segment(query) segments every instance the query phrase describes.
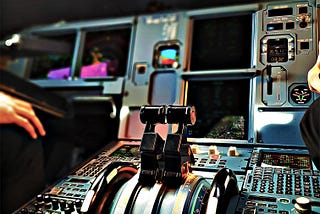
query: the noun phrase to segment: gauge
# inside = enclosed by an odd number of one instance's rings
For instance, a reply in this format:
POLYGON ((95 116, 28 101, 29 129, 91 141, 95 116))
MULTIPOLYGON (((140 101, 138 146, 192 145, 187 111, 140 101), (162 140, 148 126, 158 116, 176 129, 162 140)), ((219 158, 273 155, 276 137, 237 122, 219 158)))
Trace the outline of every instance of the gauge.
POLYGON ((296 85, 295 88, 294 86, 290 92, 290 95, 291 101, 295 103, 296 104, 301 105, 308 104, 312 98, 312 93, 308 86, 309 85, 296 85))

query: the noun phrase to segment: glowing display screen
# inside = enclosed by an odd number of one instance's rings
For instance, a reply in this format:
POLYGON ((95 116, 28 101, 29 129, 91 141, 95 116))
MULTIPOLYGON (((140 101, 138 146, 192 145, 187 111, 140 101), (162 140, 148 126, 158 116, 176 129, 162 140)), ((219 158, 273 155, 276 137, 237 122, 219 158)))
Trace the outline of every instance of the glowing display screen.
POLYGON ((51 69, 48 73, 48 79, 69 79, 67 78, 71 77, 71 67, 66 67, 68 68, 63 68, 52 70, 51 69))
POLYGON ((102 63, 97 63, 92 65, 82 66, 81 70, 80 75, 81 78, 94 77, 103 77, 107 76, 107 63, 105 62, 100 62, 102 63))
POLYGON ((158 64, 163 66, 167 66, 174 67, 172 66, 176 61, 177 63, 177 50, 173 49, 166 49, 168 50, 164 50, 160 52, 160 55, 158 64))
POLYGON ((267 43, 268 50, 267 51, 267 61, 270 62, 287 62, 288 60, 288 40, 286 39, 269 39, 267 43))
POLYGON ((283 154, 271 152, 263 152, 262 155, 261 162, 261 166, 275 166, 287 168, 304 169, 312 169, 311 160, 310 161, 310 156, 306 154, 283 154))
POLYGON ((161 44, 163 45, 159 45, 155 48, 154 55, 154 67, 157 68, 178 68, 179 66, 179 56, 180 58, 179 46, 176 44, 161 44))
POLYGON ((249 68, 251 67, 251 54, 252 32, 252 14, 245 14, 243 15, 239 15, 227 17, 212 17, 201 19, 195 19, 193 24, 192 41, 190 64, 190 71, 198 71, 218 69, 249 68))
POLYGON ((135 157, 139 158, 140 156, 139 146, 123 145, 125 146, 123 146, 118 149, 113 153, 112 154, 111 156, 116 157, 135 157))
POLYGON ((198 80, 189 80, 188 85, 187 101, 188 105, 195 106, 197 114, 196 123, 192 126, 188 127, 188 137, 195 138, 207 138, 230 139, 244 140, 248 137, 249 97, 249 90, 250 88, 249 79, 240 79, 238 80, 204 80, 206 81, 198 80))
POLYGON ((130 42, 131 32, 131 28, 125 28, 121 29, 108 29, 96 31, 90 31, 86 32, 86 37, 83 43, 84 48, 81 60, 81 68, 73 68, 72 63, 77 54, 73 52, 76 41, 76 34, 67 34, 56 36, 42 36, 42 37, 54 40, 68 44, 70 46, 70 50, 65 53, 44 55, 33 57, 32 60, 30 76, 31 79, 69 79, 73 77, 88 78, 101 78, 109 76, 124 76, 127 68, 127 62, 130 42))
POLYGON ((65 53, 43 55, 32 57, 30 69, 30 79, 67 79, 71 77, 71 67, 73 54, 73 50, 75 42, 76 34, 66 34, 59 36, 43 37, 45 38, 69 44, 70 48, 69 52, 65 53))
POLYGON ((127 68, 127 62, 130 42, 131 30, 130 28, 124 28, 122 29, 110 29, 88 32, 87 31, 84 46, 84 50, 82 60, 82 66, 79 72, 79 78, 93 78, 111 76, 124 76, 127 68))

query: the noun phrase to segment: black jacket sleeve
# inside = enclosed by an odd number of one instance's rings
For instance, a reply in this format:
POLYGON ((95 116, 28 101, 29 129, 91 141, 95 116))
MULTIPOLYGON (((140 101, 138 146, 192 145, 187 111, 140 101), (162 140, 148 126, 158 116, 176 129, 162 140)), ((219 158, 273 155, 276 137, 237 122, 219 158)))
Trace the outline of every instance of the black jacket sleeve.
POLYGON ((305 113, 300 123, 300 127, 301 135, 306 145, 312 159, 317 168, 320 170, 320 98, 319 98, 313 102, 305 113))

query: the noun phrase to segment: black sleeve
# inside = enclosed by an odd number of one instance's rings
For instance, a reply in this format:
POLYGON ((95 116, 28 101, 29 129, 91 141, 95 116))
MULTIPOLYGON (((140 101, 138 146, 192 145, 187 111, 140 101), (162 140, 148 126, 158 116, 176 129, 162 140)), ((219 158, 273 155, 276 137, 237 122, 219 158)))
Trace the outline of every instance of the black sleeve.
POLYGON ((305 113, 300 123, 300 127, 301 135, 309 151, 311 157, 314 163, 319 170, 320 170, 320 98, 319 98, 313 102, 305 113))

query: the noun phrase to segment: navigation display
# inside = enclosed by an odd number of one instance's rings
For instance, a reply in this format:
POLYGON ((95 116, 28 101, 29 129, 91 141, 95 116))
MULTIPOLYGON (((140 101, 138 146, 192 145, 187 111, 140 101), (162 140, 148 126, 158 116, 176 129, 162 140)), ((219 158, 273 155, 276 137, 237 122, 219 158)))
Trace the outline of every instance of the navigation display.
POLYGON ((190 70, 195 71, 219 69, 247 68, 251 68, 251 53, 252 31, 252 14, 246 14, 244 15, 238 15, 226 17, 218 17, 198 19, 194 19, 193 30, 192 43, 190 65, 190 70))
POLYGON ((64 35, 45 37, 43 35, 43 38, 51 39, 57 41, 64 43, 69 44, 70 48, 69 52, 64 53, 54 54, 50 54, 32 57, 31 59, 30 74, 30 79, 67 79, 71 78, 71 69, 73 53, 76 35, 74 34, 64 34, 64 35))
POLYGON ((140 156, 139 146, 125 145, 121 147, 111 154, 112 157, 134 157, 139 158, 140 156))
POLYGON ((96 31, 88 31, 86 34, 86 38, 84 44, 84 50, 82 60, 82 66, 79 73, 80 78, 100 78, 108 76, 124 76, 126 72, 128 60, 129 49, 131 34, 131 28, 124 28, 122 29, 108 29, 96 31))
POLYGON ((154 52, 154 55, 153 64, 155 68, 177 68, 179 67, 180 49, 179 45, 174 43, 173 44, 167 43, 169 44, 164 43, 162 44, 160 44, 156 45, 154 52))
POLYGON ((197 119, 195 125, 188 127, 188 137, 197 138, 207 138, 230 139, 247 140, 248 136, 249 99, 250 81, 249 79, 234 79, 230 80, 188 80, 187 104, 190 105, 195 106, 197 114, 197 119))

